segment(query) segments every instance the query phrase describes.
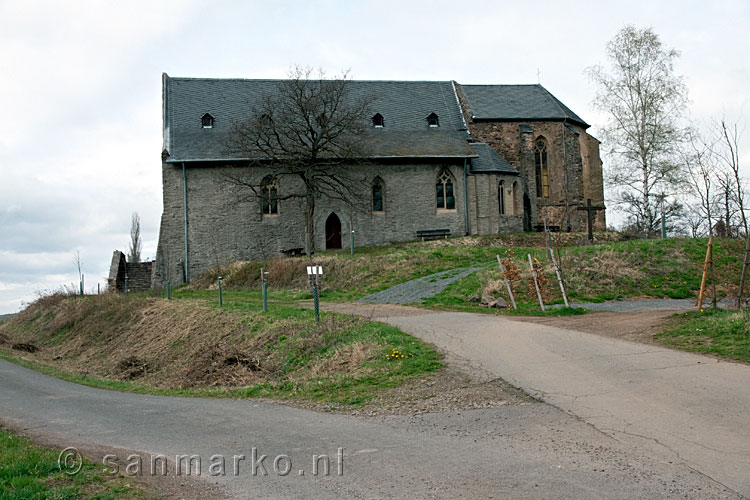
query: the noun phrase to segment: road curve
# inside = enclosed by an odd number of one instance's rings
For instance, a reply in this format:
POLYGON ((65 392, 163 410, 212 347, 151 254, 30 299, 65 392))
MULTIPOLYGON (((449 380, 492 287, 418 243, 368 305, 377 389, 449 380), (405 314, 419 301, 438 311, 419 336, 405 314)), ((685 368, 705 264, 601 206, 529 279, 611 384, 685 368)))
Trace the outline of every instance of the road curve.
POLYGON ((622 443, 648 452, 661 460, 686 466, 711 478, 743 497, 750 498, 750 366, 638 343, 480 314, 415 312, 414 308, 399 314, 397 308, 367 311, 373 318, 387 322, 436 346, 474 370, 498 377, 579 418, 622 443))
POLYGON ((148 456, 198 455, 202 460, 200 480, 215 485, 232 498, 366 498, 501 498, 505 499, 738 498, 734 493, 685 465, 669 462, 604 435, 586 423, 551 406, 539 403, 480 410, 401 417, 364 418, 320 413, 253 401, 145 396, 100 390, 65 382, 0 360, 0 420, 58 445, 109 448, 121 459, 129 449, 148 456), (312 475, 312 456, 326 453, 331 459, 331 476, 322 476, 322 462, 317 476, 312 475), (226 460, 225 475, 213 477, 208 466, 218 455, 226 460), (257 458, 264 454, 266 477, 259 466, 253 476, 250 463, 253 447, 257 458), (337 449, 343 448, 343 474, 338 476, 337 449), (247 457, 233 469, 234 455, 247 457), (279 461, 278 473, 273 468, 274 457, 287 456, 279 461), (290 459, 290 474, 282 475, 290 459))

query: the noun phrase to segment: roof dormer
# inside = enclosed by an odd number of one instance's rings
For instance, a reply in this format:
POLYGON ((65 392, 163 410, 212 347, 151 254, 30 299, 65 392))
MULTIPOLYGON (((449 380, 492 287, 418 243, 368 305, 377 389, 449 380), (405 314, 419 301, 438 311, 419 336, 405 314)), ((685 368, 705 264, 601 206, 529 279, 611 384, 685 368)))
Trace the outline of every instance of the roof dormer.
POLYGON ((202 124, 202 128, 213 128, 214 121, 214 117, 211 114, 207 113, 202 116, 201 122, 202 124))
POLYGON ((433 112, 426 119, 429 127, 431 127, 435 128, 439 127, 439 119, 437 114, 433 112))
POLYGON ((373 126, 377 128, 380 128, 384 127, 384 117, 380 113, 376 113, 372 118, 373 126))

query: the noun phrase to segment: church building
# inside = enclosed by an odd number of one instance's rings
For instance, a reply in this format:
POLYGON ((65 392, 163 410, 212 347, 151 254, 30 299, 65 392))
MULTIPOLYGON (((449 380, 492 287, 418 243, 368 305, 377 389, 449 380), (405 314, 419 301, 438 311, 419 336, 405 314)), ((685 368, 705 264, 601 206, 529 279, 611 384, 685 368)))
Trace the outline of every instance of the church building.
MULTIPOLYGON (((587 133, 588 124, 540 85, 465 85, 452 81, 349 81, 351 94, 372 96, 367 122, 367 158, 348 167, 356 178, 357 203, 325 197, 316 200, 314 223, 314 246, 316 250, 349 249, 352 241, 358 246, 370 246, 435 237, 538 231, 545 226, 561 231, 586 231, 587 211, 578 209, 588 203, 604 207, 599 141, 587 133)), ((304 200, 284 196, 299 188, 290 177, 275 177, 273 164, 258 165, 228 151, 226 145, 234 123, 247 119, 263 98, 277 90, 280 80, 173 78, 163 74, 163 149, 162 154, 163 210, 153 281, 155 289, 189 280, 207 269, 237 261, 298 254, 306 247, 304 200), (237 187, 226 181, 227 174, 242 169, 262 187, 259 197, 237 196, 237 187)), ((605 213, 602 208, 594 217, 594 230, 605 230, 605 213)))

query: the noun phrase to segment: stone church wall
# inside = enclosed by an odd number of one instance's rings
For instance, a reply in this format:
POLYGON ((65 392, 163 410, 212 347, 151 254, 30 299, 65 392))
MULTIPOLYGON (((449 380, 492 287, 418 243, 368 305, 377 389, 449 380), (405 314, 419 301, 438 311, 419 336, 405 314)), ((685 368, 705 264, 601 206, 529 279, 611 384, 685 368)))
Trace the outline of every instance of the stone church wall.
MULTIPOLYGON (((350 206, 335 200, 317 199, 315 211, 315 248, 325 250, 325 224, 329 214, 334 213, 340 218, 342 247, 346 250, 350 249, 351 229, 355 230, 355 246, 368 246, 415 240, 417 230, 448 229, 454 237, 466 232, 464 216, 463 160, 458 164, 419 163, 415 164, 383 163, 353 166, 351 171, 361 193, 358 204, 350 206), (437 210, 435 204, 435 180, 444 167, 453 175, 456 200, 456 210, 437 210), (371 183, 378 175, 384 182, 384 212, 373 212, 371 204, 371 183)), ((283 200, 284 195, 300 191, 301 182, 290 177, 279 178, 279 215, 262 215, 262 204, 247 188, 239 189, 227 182, 222 174, 237 174, 242 169, 226 166, 194 167, 189 165, 186 169, 188 222, 189 274, 191 279, 208 269, 235 261, 266 258, 281 255, 283 250, 305 248, 303 200, 293 199, 283 200)), ((154 287, 163 288, 168 278, 173 283, 183 283, 185 260, 185 239, 182 166, 164 163, 163 168, 163 210, 156 265, 153 274, 154 287)), ((252 167, 252 183, 257 183, 273 171, 265 167, 252 167)))

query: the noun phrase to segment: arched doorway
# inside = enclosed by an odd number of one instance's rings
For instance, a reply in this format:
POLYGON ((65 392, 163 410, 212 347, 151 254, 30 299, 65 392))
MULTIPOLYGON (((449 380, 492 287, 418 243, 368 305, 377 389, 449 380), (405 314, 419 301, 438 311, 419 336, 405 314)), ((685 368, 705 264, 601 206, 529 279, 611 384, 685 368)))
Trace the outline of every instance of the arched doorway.
POLYGON ((331 213, 327 219, 325 224, 326 240, 326 249, 342 249, 341 236, 341 222, 339 218, 335 213, 331 213))

